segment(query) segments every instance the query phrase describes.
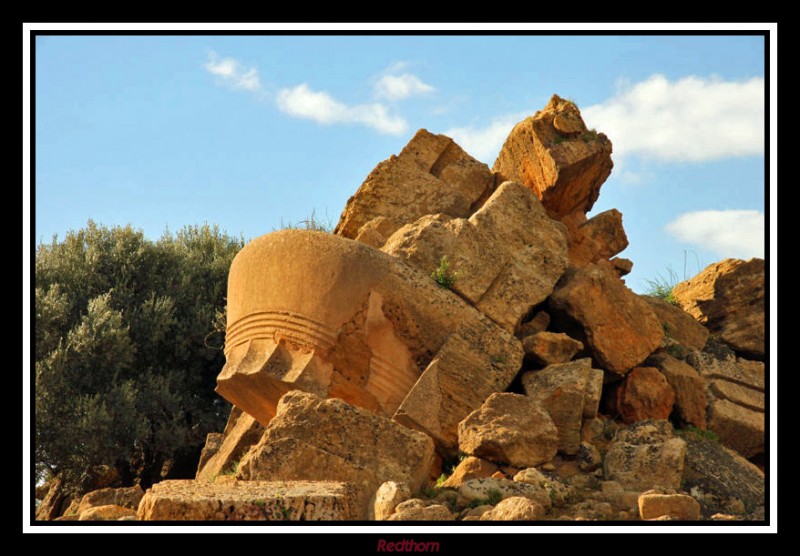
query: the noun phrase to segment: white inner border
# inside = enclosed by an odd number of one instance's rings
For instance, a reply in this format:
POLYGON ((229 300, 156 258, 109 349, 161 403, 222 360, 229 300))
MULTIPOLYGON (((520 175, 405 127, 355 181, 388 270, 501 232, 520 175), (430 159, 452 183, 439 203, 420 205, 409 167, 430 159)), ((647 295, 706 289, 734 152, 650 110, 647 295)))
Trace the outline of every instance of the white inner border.
POLYGON ((444 534, 438 539, 443 551, 447 549, 446 533, 599 533, 603 532, 714 533, 777 533, 777 409, 777 95, 777 23, 748 24, 744 23, 711 24, 619 23, 602 24, 584 23, 476 23, 454 24, 428 23, 279 23, 24 23, 23 28, 23 259, 23 474, 22 488, 23 532, 52 533, 75 532, 101 532, 152 533, 156 532, 285 533, 307 534, 324 533, 421 534, 444 534), (769 134, 769 228, 770 312, 769 405, 770 455, 769 459, 770 495, 769 499, 770 526, 713 526, 704 521, 702 525, 658 526, 546 526, 492 526, 484 527, 435 525, 431 526, 381 526, 379 521, 375 525, 245 526, 241 527, 221 526, 158 525, 120 526, 30 526, 31 449, 30 396, 31 392, 30 329, 30 243, 31 237, 30 122, 30 32, 35 30, 104 31, 377 31, 603 31, 640 31, 644 34, 651 31, 770 31, 769 50, 770 125, 769 134))

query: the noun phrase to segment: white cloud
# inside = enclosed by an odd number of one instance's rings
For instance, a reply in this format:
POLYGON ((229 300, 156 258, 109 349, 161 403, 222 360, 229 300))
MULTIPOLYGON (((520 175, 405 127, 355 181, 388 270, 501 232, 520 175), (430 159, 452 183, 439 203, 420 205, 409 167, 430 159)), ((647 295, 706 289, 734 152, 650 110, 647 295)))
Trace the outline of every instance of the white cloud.
POLYGON ((425 83, 415 75, 408 73, 396 75, 387 74, 381 77, 375 84, 375 93, 378 98, 385 98, 389 100, 401 100, 412 96, 428 94, 436 89, 432 86, 425 83))
POLYGON ((679 240, 683 242, 695 244, 711 250, 721 257, 747 258, 764 256, 764 213, 756 210, 710 210, 684 213, 665 226, 665 230, 679 240))
POLYGON ((245 70, 242 66, 240 62, 233 58, 220 58, 215 51, 211 51, 208 56, 208 59, 205 65, 206 70, 213 75, 217 76, 222 81, 236 88, 254 92, 261 89, 261 85, 257 68, 252 68, 245 70))
POLYGON ((477 159, 491 165, 499 152, 504 142, 514 125, 526 117, 529 113, 522 113, 494 118, 486 127, 476 127, 472 126, 448 129, 445 134, 453 138, 464 150, 477 159))
POLYGON ((622 155, 633 154, 664 161, 703 161, 735 156, 760 155, 764 150, 764 78, 756 77, 740 82, 690 76, 672 82, 661 75, 654 75, 642 82, 622 87, 616 95, 603 103, 582 109, 582 114, 587 124, 607 134, 613 143, 615 153, 622 155))
POLYGON ((349 106, 333 98, 328 92, 311 90, 306 83, 294 87, 280 90, 276 97, 278 106, 281 111, 295 117, 309 119, 322 124, 347 123, 356 123, 370 127, 382 133, 393 134, 401 134, 407 129, 407 123, 402 117, 390 115, 386 107, 379 103, 365 104, 349 106))

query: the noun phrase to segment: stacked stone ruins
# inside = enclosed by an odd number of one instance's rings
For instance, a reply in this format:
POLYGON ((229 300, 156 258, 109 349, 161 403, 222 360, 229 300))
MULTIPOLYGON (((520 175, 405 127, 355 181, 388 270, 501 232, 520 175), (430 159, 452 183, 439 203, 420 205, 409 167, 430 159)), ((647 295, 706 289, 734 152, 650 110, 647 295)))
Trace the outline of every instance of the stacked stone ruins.
POLYGON ((544 109, 514 126, 492 169, 471 157, 450 138, 420 129, 399 154, 379 163, 348 202, 334 232, 279 230, 251 241, 235 258, 229 273, 225 365, 218 377, 217 392, 235 406, 223 433, 210 434, 194 481, 165 481, 150 488, 138 504, 138 520, 334 520, 491 521, 506 520, 763 519, 765 394, 764 261, 724 260, 674 289, 675 304, 635 293, 623 282, 633 263, 617 256, 628 246, 620 212, 612 209, 587 218, 613 168, 611 140, 586 126, 575 103, 553 96, 544 109))

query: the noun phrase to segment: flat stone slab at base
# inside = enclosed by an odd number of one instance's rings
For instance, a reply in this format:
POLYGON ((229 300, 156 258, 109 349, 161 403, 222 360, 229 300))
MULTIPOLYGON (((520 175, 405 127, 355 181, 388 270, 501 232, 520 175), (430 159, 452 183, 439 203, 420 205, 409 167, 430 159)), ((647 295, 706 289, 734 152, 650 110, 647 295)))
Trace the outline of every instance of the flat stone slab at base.
POLYGON ((349 483, 312 481, 234 481, 221 483, 187 480, 168 480, 156 484, 147 491, 139 506, 137 515, 139 520, 171 520, 274 521, 294 521, 349 520, 357 518, 356 491, 349 483))

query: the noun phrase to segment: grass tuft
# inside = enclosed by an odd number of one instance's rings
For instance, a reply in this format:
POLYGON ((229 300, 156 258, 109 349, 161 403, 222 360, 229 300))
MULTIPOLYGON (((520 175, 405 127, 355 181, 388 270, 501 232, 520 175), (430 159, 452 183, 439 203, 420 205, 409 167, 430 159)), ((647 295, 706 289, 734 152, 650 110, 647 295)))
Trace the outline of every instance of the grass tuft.
POLYGON ((481 498, 475 499, 470 502, 468 506, 470 508, 475 508, 484 505, 489 505, 494 506, 503 500, 503 496, 502 492, 496 489, 488 489, 486 498, 481 498))
POLYGON ((656 278, 646 280, 647 289, 645 293, 651 296, 660 298, 669 303, 677 306, 678 304, 673 295, 673 289, 679 282, 677 274, 671 268, 667 268, 668 276, 665 277, 659 273, 656 278))
POLYGON ((323 218, 317 215, 315 209, 312 209, 312 213, 304 219, 294 223, 284 223, 282 219, 281 222, 280 229, 297 229, 323 232, 328 233, 332 233, 334 229, 334 224, 327 215, 323 218))
POLYGON ((438 286, 447 289, 451 289, 455 284, 458 277, 458 273, 450 270, 450 263, 448 258, 446 255, 441 258, 439 267, 432 272, 431 276, 438 286))
POLYGON ((677 430, 676 433, 681 436, 691 435, 711 441, 715 442, 719 442, 719 438, 717 434, 710 430, 704 430, 700 429, 693 425, 688 425, 686 428, 677 430))
POLYGON ((581 137, 584 142, 596 141, 598 138, 598 133, 595 128, 593 128, 584 133, 583 133, 581 137))

